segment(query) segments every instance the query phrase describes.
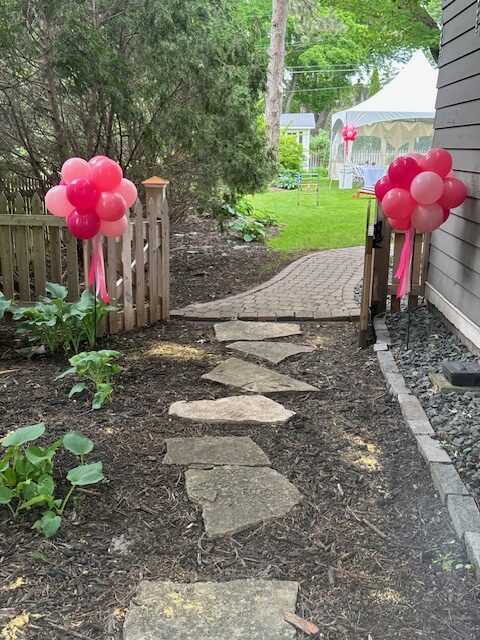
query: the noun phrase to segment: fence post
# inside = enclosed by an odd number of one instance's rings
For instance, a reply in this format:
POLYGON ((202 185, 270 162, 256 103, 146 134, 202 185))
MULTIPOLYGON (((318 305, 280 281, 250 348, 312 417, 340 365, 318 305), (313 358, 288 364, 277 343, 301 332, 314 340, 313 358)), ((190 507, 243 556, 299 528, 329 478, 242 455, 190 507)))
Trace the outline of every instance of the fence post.
POLYGON ((170 316, 170 260, 169 237, 169 222, 168 207, 166 197, 166 188, 170 181, 154 176, 141 183, 145 186, 146 195, 147 211, 149 226, 155 224, 155 229, 149 228, 149 253, 150 271, 149 276, 150 322, 160 319, 168 320, 170 316), (158 234, 158 221, 160 225, 160 234, 158 234), (154 247, 150 246, 150 242, 154 242, 154 247))

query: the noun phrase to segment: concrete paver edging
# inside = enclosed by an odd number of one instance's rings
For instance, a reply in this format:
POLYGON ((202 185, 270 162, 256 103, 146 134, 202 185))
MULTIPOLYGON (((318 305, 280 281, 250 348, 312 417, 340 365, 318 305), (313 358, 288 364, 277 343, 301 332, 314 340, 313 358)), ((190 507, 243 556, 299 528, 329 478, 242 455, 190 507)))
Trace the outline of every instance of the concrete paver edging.
POLYGON ((376 352, 380 368, 385 378, 389 393, 398 400, 405 421, 416 440, 417 446, 429 469, 435 487, 442 501, 446 504, 452 524, 459 538, 465 545, 467 556, 475 569, 477 579, 480 580, 480 512, 473 497, 469 493, 457 472, 449 455, 441 446, 419 400, 407 387, 390 350, 391 341, 384 317, 376 316, 373 322, 378 346, 376 352))

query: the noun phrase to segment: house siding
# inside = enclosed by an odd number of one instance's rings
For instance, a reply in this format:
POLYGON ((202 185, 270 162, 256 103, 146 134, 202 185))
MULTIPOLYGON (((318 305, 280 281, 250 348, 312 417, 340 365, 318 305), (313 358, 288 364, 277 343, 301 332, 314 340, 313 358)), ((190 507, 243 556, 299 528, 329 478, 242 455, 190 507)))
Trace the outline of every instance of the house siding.
POLYGON ((453 155, 455 172, 467 185, 468 197, 464 205, 454 210, 446 223, 438 230, 432 234, 427 282, 427 294, 431 288, 459 311, 459 315, 464 316, 478 327, 480 336, 480 34, 475 34, 477 0, 443 0, 443 21, 442 44, 439 61, 439 70, 437 108, 434 126, 435 130, 433 145, 448 149, 453 155))

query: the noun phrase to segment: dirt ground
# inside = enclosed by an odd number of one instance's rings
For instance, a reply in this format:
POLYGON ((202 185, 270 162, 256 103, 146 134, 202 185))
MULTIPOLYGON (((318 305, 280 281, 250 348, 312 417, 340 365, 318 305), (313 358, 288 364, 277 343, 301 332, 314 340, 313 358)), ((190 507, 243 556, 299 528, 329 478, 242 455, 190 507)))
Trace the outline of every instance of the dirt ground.
MULTIPOLYGON (((54 378, 66 366, 63 358, 39 357, 29 361, 16 355, 11 330, 0 327, 0 432, 44 420, 51 440, 75 427, 95 441, 95 456, 103 462, 108 483, 83 491, 67 512, 59 535, 46 541, 30 530, 32 514, 12 522, 6 511, 0 511, 0 631, 16 615, 26 623, 14 640, 120 639, 124 613, 140 580, 221 581, 250 576, 298 581, 301 587, 297 613, 315 622, 322 631, 313 639, 345 640, 472 640, 480 638, 478 586, 448 522, 447 514, 433 490, 429 475, 404 424, 397 406, 389 397, 372 351, 358 351, 355 323, 303 323, 304 335, 289 339, 315 346, 317 351, 291 358, 276 368, 321 388, 318 393, 275 396, 278 401, 298 413, 287 426, 224 427, 180 424, 168 418, 168 405, 179 399, 220 398, 228 393, 220 386, 201 379, 229 350, 214 341, 211 324, 174 321, 104 341, 103 345, 120 349, 123 366, 111 405, 92 413, 87 399, 67 400, 68 381, 54 382, 54 378), (185 495, 184 468, 161 465, 167 436, 202 435, 250 435, 274 463, 305 496, 304 502, 285 518, 229 538, 211 541, 204 539, 201 516, 185 495), (111 547, 123 537, 118 552, 111 547)), ((64 454, 58 458, 60 475, 72 461, 64 454)))

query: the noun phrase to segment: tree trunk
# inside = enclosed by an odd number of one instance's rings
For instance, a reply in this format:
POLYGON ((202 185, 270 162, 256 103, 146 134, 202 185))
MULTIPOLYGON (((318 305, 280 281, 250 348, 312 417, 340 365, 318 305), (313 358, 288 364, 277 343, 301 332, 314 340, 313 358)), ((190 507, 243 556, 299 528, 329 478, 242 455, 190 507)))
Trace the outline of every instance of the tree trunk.
POLYGON ((284 68, 286 27, 289 7, 289 0, 273 0, 272 7, 272 15, 270 35, 269 58, 267 70, 267 81, 265 105, 265 128, 267 140, 267 150, 271 152, 276 161, 278 154, 280 127, 280 118, 282 106, 282 88, 284 68))
POLYGON ((297 83, 298 75, 299 74, 294 74, 292 77, 289 87, 285 107, 285 113, 290 113, 291 103, 294 96, 297 83))

